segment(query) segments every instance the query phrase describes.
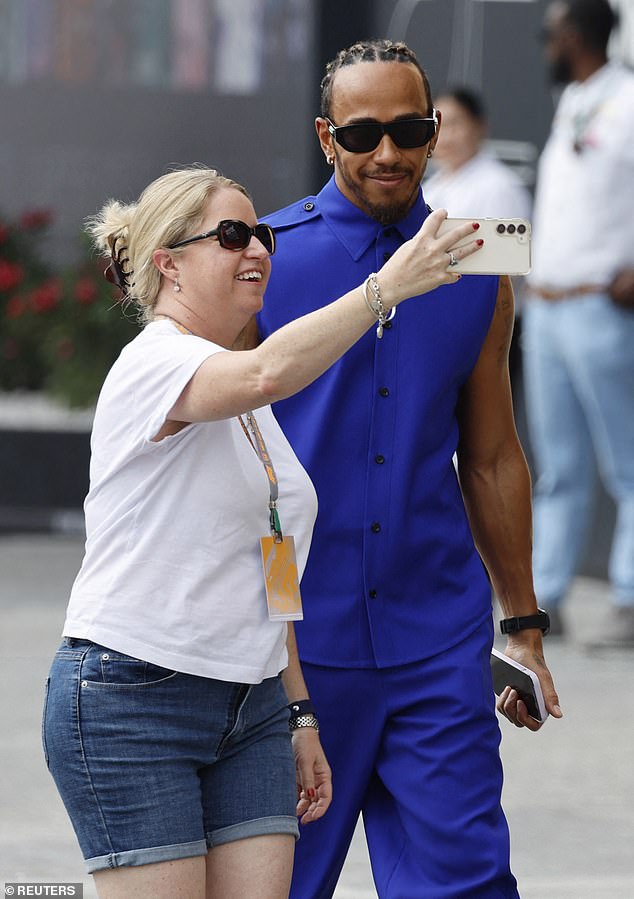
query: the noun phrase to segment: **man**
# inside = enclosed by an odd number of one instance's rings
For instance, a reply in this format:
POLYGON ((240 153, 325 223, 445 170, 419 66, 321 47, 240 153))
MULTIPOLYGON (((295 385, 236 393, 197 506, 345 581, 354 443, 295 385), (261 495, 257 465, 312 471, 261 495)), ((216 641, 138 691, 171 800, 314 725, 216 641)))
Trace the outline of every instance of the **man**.
POLYGON ((616 18, 607 0, 573 0, 553 3, 547 8, 544 33, 546 54, 553 82, 566 84, 538 170, 534 225, 534 262, 525 309, 525 377, 528 418, 539 478, 536 485, 534 574, 537 597, 550 608, 552 628, 564 632, 559 611, 577 567, 591 515, 596 457, 603 482, 618 507, 609 567, 614 599, 611 619, 595 643, 634 649, 634 212, 634 75, 616 63, 607 62, 606 48, 616 18))
MULTIPOLYGON (((537 612, 530 571, 530 484, 512 418, 507 358, 513 319, 512 291, 507 278, 463 277, 460 282, 408 302, 379 334, 372 331, 328 373, 295 398, 276 405, 276 415, 318 489, 319 514, 306 575, 302 583, 305 620, 296 628, 304 671, 333 773, 336 794, 325 826, 313 823, 298 842, 292 897, 296 899, 326 899, 334 890, 360 811, 363 815, 378 895, 434 898, 518 897, 509 867, 507 826, 500 806, 501 774, 489 661, 492 638, 491 594, 480 551, 507 616, 520 616, 525 627, 510 636, 508 654, 538 672, 551 714, 562 715, 543 656, 541 627, 548 617, 537 612), (456 451, 461 485, 451 460, 456 451)), ((335 174, 319 193, 269 217, 278 239, 274 269, 259 322, 263 335, 304 312, 325 305, 378 270, 400 244, 412 237, 428 214, 419 186, 438 137, 429 85, 415 55, 403 44, 372 40, 342 51, 327 68, 316 126, 321 146, 335 174)), ((505 714, 517 724, 538 729, 513 691, 500 700, 505 714)), ((289 700, 306 700, 291 688, 289 700)))

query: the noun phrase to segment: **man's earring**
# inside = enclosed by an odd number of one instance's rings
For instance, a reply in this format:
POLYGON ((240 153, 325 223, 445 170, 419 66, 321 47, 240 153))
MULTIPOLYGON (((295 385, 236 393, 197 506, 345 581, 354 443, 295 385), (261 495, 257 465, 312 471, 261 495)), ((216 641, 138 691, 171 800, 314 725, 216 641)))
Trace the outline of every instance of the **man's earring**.
POLYGON ((173 289, 175 292, 179 292, 181 291, 181 287, 179 283, 178 279, 177 277, 174 283, 173 289))

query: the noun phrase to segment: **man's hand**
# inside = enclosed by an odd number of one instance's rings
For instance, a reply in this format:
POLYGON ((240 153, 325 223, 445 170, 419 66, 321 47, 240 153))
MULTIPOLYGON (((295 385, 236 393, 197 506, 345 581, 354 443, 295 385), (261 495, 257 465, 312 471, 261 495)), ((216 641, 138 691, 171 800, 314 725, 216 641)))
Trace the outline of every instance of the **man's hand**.
MULTIPOLYGON (((509 638, 505 654, 536 673, 540 681, 547 713, 556 718, 564 717, 559 704, 559 699, 555 689, 552 677, 545 662, 543 654, 541 633, 524 631, 509 638)), ((517 691, 507 686, 498 699, 496 704, 498 711, 518 727, 525 727, 532 731, 540 730, 542 724, 529 715, 526 705, 519 697, 517 691)))
POLYGON ((317 731, 312 727, 301 727, 294 730, 292 739, 295 756, 298 799, 296 813, 300 818, 302 824, 307 824, 320 818, 325 814, 332 800, 332 790, 331 771, 322 748, 317 731))

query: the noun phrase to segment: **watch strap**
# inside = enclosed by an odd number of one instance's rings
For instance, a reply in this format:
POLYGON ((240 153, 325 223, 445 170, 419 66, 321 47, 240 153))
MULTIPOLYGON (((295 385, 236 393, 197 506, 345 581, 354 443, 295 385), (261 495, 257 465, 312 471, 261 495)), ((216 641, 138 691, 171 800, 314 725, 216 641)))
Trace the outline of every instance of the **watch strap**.
POLYGON ((517 616, 500 620, 500 630, 503 635, 507 635, 528 629, 540 629, 545 636, 550 628, 550 619, 548 613, 543 609, 539 609, 536 614, 525 616, 517 616))

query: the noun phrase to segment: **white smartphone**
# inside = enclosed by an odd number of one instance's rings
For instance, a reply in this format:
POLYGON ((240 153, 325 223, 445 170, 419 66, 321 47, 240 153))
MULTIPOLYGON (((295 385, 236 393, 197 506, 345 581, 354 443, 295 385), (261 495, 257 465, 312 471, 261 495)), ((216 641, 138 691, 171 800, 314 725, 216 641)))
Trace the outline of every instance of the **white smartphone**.
POLYGON ((475 239, 484 239, 484 244, 479 250, 458 262, 451 270, 463 274, 492 274, 525 275, 531 270, 531 226, 529 220, 517 218, 448 218, 440 226, 437 234, 442 234, 460 224, 471 222, 478 222, 480 226, 478 230, 457 242, 454 246, 458 247, 475 239))
POLYGON ((529 715, 541 723, 545 721, 548 716, 545 705, 540 683, 536 673, 495 649, 492 649, 490 660, 495 694, 500 695, 507 686, 511 686, 517 691, 520 698, 526 704, 529 715))

